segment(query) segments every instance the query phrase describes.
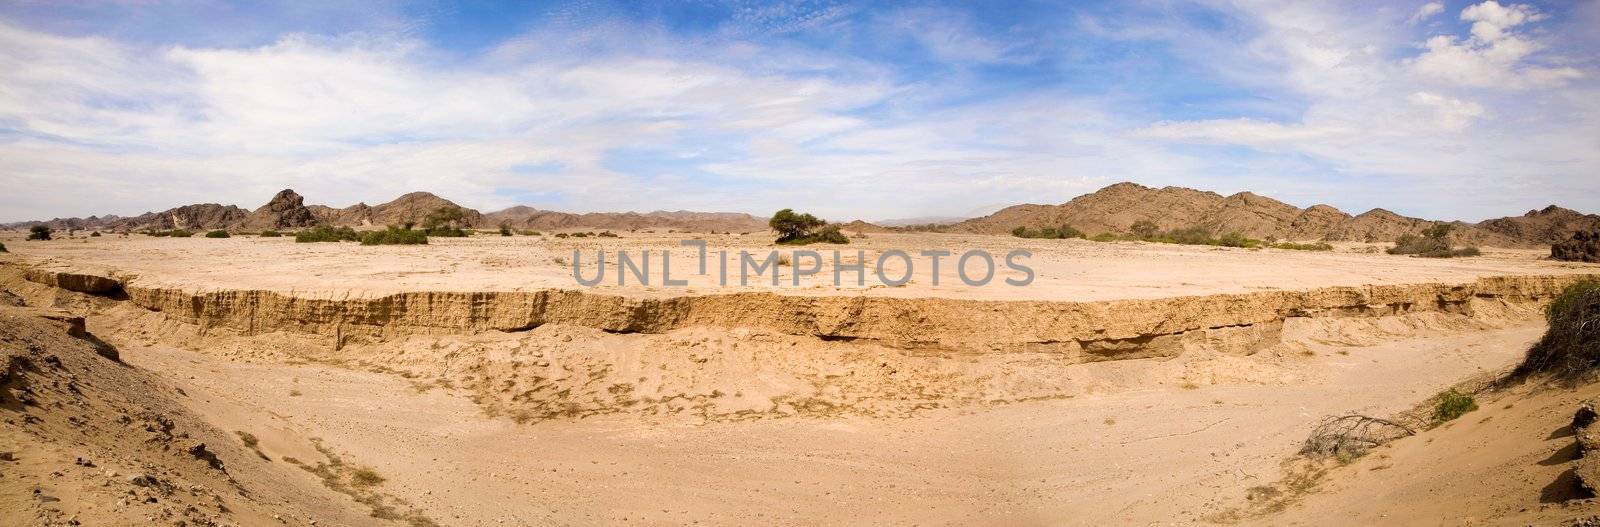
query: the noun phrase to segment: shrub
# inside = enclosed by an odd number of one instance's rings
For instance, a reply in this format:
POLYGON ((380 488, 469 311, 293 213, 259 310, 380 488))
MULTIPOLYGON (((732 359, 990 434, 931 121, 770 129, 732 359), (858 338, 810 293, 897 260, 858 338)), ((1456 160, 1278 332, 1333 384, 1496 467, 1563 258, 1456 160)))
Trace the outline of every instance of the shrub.
POLYGON ((194 232, 184 229, 174 229, 166 232, 166 236, 173 237, 177 237, 186 238, 194 236, 194 232))
POLYGON ((603 231, 596 236, 600 237, 619 238, 619 235, 610 231, 603 231))
POLYGON ((90 235, 90 237, 100 237, 103 235, 98 231, 93 231, 90 235))
POLYGON ((1165 236, 1171 239, 1173 243, 1189 245, 1214 245, 1218 242, 1212 238, 1211 234, 1207 229, 1200 227, 1187 227, 1189 228, 1178 229, 1170 231, 1165 236))
POLYGON ((1451 421, 1467 413, 1479 409, 1473 395, 1469 393, 1464 393, 1452 388, 1439 394, 1432 416, 1436 423, 1451 421))
POLYGON ((274 230, 265 230, 259 233, 259 237, 280 237, 283 235, 279 232, 274 230))
POLYGON ((576 233, 572 233, 571 236, 578 238, 586 238, 590 236, 590 233, 586 232, 580 232, 576 233))
POLYGON ((335 227, 327 225, 318 225, 309 229, 303 230, 295 234, 295 242, 300 243, 325 242, 360 241, 360 235, 350 227, 335 227))
POLYGON ((1104 233, 1098 234, 1091 238, 1093 241, 1104 242, 1116 241, 1121 238, 1115 234, 1108 232, 1104 233))
POLYGON ((1449 235, 1454 226, 1450 224, 1438 223, 1424 230, 1421 236, 1408 234, 1400 236, 1396 241, 1395 246, 1387 250, 1389 254, 1407 254, 1421 257, 1442 258, 1478 256, 1482 253, 1475 247, 1470 247, 1454 249, 1449 239, 1449 235))
POLYGON ((381 231, 373 231, 365 233, 361 236, 360 244, 365 246, 376 245, 419 245, 428 243, 428 235, 423 231, 407 229, 392 225, 381 231))
POLYGON ((1290 242, 1272 243, 1270 247, 1277 249, 1315 251, 1329 251, 1333 250, 1332 245, 1322 242, 1312 243, 1306 244, 1290 242))
POLYGON ((1085 234, 1081 231, 1069 225, 1064 225, 1058 228, 1045 227, 1037 230, 1033 230, 1022 226, 1015 228, 1012 232, 1013 236, 1024 238, 1053 239, 1080 238, 1086 238, 1085 234))
MULTIPOLYGON (((466 237, 471 236, 469 232, 463 229, 451 227, 436 227, 422 231, 415 232, 423 232, 425 236, 434 237, 466 237)), ((401 229, 405 231, 410 229, 401 229)))
POLYGON ((1135 236, 1141 238, 1151 238, 1155 236, 1159 233, 1159 227, 1154 222, 1146 220, 1141 220, 1134 223, 1130 226, 1130 232, 1135 236))
POLYGON ((559 233, 555 234, 556 239, 557 238, 564 239, 569 237, 570 235, 566 233, 559 233))
POLYGON ((1514 374, 1552 373, 1561 377, 1574 378, 1588 374, 1600 365, 1600 280, 1587 279, 1566 287, 1546 308, 1547 331, 1528 351, 1524 360, 1515 370, 1514 374))
POLYGON ((205 236, 207 238, 229 238, 230 234, 224 230, 213 230, 206 233, 205 236))
POLYGON ((0 253, 4 253, 9 252, 6 248, 3 243, 0 243, 0 253))
POLYGON ((46 225, 35 225, 30 228, 30 232, 26 239, 30 240, 47 241, 52 239, 53 230, 46 225))
POLYGON ((441 228, 455 228, 459 230, 465 218, 464 211, 458 206, 445 205, 440 207, 429 213, 424 217, 422 225, 424 230, 431 231, 441 228))
POLYGON ((501 236, 507 236, 505 237, 513 236, 513 231, 510 229, 508 224, 502 223, 499 227, 498 231, 501 236))
POLYGON ((1250 248, 1261 246, 1262 241, 1248 238, 1237 232, 1230 232, 1225 234, 1216 241, 1218 245, 1229 247, 1250 248))
POLYGON ((540 236, 543 234, 539 231, 535 230, 517 230, 517 234, 524 236, 540 236))

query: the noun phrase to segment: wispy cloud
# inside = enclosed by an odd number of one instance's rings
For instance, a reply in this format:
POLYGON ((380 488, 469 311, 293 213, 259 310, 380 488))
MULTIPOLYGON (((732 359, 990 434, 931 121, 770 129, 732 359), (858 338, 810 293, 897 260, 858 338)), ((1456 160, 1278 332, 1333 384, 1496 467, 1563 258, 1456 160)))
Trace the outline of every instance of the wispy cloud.
POLYGON ((293 186, 315 202, 343 205, 425 188, 482 209, 506 206, 527 195, 572 210, 684 208, 762 212, 793 205, 836 218, 959 214, 1000 202, 1056 202, 1117 180, 1260 192, 1353 208, 1382 205, 1415 214, 1461 217, 1500 215, 1554 200, 1578 207, 1600 207, 1592 176, 1600 165, 1600 113, 1592 63, 1595 43, 1560 33, 1562 13, 1488 1, 1459 10, 1460 28, 1416 22, 1441 15, 1430 8, 1359 10, 1317 5, 1123 4, 1000 14, 947 5, 905 9, 821 1, 723 6, 715 23, 575 4, 533 12, 485 46, 450 47, 431 11, 407 19, 404 7, 387 6, 382 23, 353 29, 282 30, 270 39, 156 38, 113 31, 102 21, 0 20, 0 141, 1 220, 106 213, 131 214, 201 200, 254 206, 278 189, 293 186), (1434 197, 1429 190, 1473 185, 1501 190, 1434 197))

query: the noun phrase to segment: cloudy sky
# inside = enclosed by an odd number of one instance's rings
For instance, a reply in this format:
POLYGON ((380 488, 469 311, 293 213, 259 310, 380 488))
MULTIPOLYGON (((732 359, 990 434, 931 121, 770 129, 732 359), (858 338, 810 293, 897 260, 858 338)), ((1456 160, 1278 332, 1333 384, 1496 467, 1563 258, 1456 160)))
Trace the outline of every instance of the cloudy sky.
POLYGON ((379 203, 411 190, 428 190, 484 211, 519 204, 566 211, 688 209, 767 213, 789 206, 837 219, 983 214, 1014 202, 1058 203, 1116 181, 1262 193, 1302 206, 1325 202, 1354 213, 1377 207, 1429 218, 1479 220, 1556 203, 1588 212, 1600 211, 1600 0, 1535 3, 1161 1, 906 3, 689 1, 485 2, 283 2, 0 0, 0 221, 114 213, 128 215, 199 201, 256 207, 287 186, 322 204, 379 203))

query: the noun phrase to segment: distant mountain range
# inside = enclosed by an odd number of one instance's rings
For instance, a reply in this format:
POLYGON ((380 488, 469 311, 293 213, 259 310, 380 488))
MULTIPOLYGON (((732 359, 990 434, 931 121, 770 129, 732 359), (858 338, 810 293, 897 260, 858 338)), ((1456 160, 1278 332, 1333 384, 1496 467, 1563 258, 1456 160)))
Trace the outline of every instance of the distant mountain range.
MULTIPOLYGON (((1163 230, 1198 226, 1218 234, 1236 232, 1256 239, 1390 242, 1404 234, 1416 234, 1439 222, 1402 216, 1380 208, 1352 216, 1326 204, 1302 208, 1244 191, 1229 196, 1181 187, 1152 188, 1132 183, 1118 183, 1058 205, 1025 204, 1008 207, 986 216, 957 221, 935 227, 939 231, 1005 235, 1020 226, 1032 229, 1070 225, 1089 234, 1128 232, 1135 221, 1151 221, 1163 230)), ((193 204, 131 217, 97 216, 4 224, 0 227, 15 229, 45 223, 56 229, 127 231, 173 228, 255 230, 301 228, 321 223, 353 227, 390 225, 421 221, 429 212, 457 204, 428 192, 413 192, 374 207, 362 203, 343 208, 304 204, 303 196, 285 189, 254 211, 230 205, 193 204)), ((465 223, 474 228, 492 228, 502 225, 517 229, 553 230, 673 230, 689 232, 766 232, 766 220, 742 213, 670 211, 577 214, 517 206, 486 214, 462 206, 465 223)), ((1474 223, 1456 222, 1453 237, 1461 244, 1503 247, 1542 247, 1564 240, 1578 230, 1600 230, 1600 215, 1585 214, 1552 205, 1526 214, 1474 223)), ((840 225, 845 231, 873 233, 913 229, 928 230, 929 226, 884 226, 858 220, 840 225)), ((909 221, 946 219, 922 218, 909 221)))
MULTIPOLYGON (((59 230, 89 230, 130 231, 179 228, 197 230, 222 229, 245 230, 294 229, 320 224, 354 227, 396 225, 411 222, 420 223, 427 214, 442 207, 460 207, 456 203, 427 192, 412 192, 375 207, 362 203, 343 208, 304 204, 304 197, 287 188, 276 194, 265 205, 252 211, 230 205, 194 204, 132 217, 96 216, 11 223, 0 226, 9 229, 27 228, 42 223, 59 230)), ((518 206, 486 214, 461 206, 466 225, 478 228, 494 228, 503 224, 515 229, 564 230, 580 229, 613 230, 662 229, 694 232, 721 231, 749 232, 767 230, 766 220, 741 213, 715 213, 674 211, 574 214, 518 206)))
MULTIPOLYGON (((1132 183, 1117 183, 1058 205, 1025 204, 1008 207, 987 216, 966 220, 944 227, 945 231, 990 234, 1005 234, 1020 226, 1035 228, 1070 225, 1090 235, 1108 232, 1126 233, 1135 221, 1152 221, 1163 230, 1199 226, 1216 233, 1238 232, 1249 237, 1306 240, 1389 242, 1405 234, 1416 234, 1439 222, 1403 216, 1383 209, 1374 209, 1353 216, 1328 205, 1314 205, 1304 209, 1246 191, 1228 196, 1181 187, 1152 188, 1132 183)), ((1474 224, 1456 221, 1453 236, 1459 243, 1495 247, 1525 247, 1546 246, 1565 239, 1579 229, 1600 229, 1600 216, 1581 213, 1553 205, 1518 216, 1493 219, 1474 224)))

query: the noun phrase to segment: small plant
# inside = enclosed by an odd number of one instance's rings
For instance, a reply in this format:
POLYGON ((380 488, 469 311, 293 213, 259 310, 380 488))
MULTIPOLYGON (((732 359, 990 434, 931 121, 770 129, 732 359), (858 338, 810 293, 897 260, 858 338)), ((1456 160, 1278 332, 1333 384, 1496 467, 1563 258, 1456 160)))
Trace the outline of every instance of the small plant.
POLYGON ((1473 395, 1469 393, 1463 393, 1453 388, 1439 394, 1432 416, 1436 424, 1450 421, 1460 417, 1466 413, 1477 410, 1478 406, 1473 395))
POLYGON ((610 231, 604 231, 597 234, 598 237, 609 238, 619 238, 619 235, 610 231))
POLYGON ((195 233, 191 231, 184 229, 172 229, 174 230, 167 231, 166 235, 170 237, 176 237, 185 238, 192 237, 195 233))
POLYGON ((524 236, 540 236, 543 234, 539 231, 535 230, 517 230, 517 234, 524 236))
POLYGON ((90 237, 100 237, 103 235, 98 231, 93 231, 90 235, 90 237))
POLYGON ((350 476, 351 480, 351 484, 357 487, 369 487, 379 485, 386 480, 370 467, 359 467, 352 470, 350 476))
POLYGON ((557 233, 554 237, 562 239, 569 238, 570 235, 567 233, 557 233))
POLYGON ((259 233, 259 237, 280 237, 283 235, 279 231, 271 230, 264 230, 259 233))
POLYGON ((350 227, 335 227, 327 225, 318 225, 312 228, 295 233, 295 242, 300 243, 355 241, 360 241, 360 235, 350 227))
POLYGON ((26 239, 28 240, 45 241, 51 240, 53 231, 49 226, 40 224, 42 225, 35 225, 30 228, 30 232, 26 239))
POLYGON ((579 232, 577 233, 572 233, 571 236, 577 238, 587 238, 592 234, 588 232, 579 232))
POLYGON ((225 230, 213 230, 206 233, 205 236, 207 238, 230 238, 230 234, 225 230))
POLYGON ((513 236, 513 232, 510 228, 508 224, 502 223, 499 227, 498 231, 500 235, 506 237, 513 236))
POLYGON ((420 245, 428 243, 428 234, 422 231, 407 229, 392 225, 381 231, 373 231, 363 234, 359 243, 364 246, 379 245, 420 245))
POLYGON ((0 253, 4 253, 9 252, 6 248, 3 243, 0 243, 0 253))

